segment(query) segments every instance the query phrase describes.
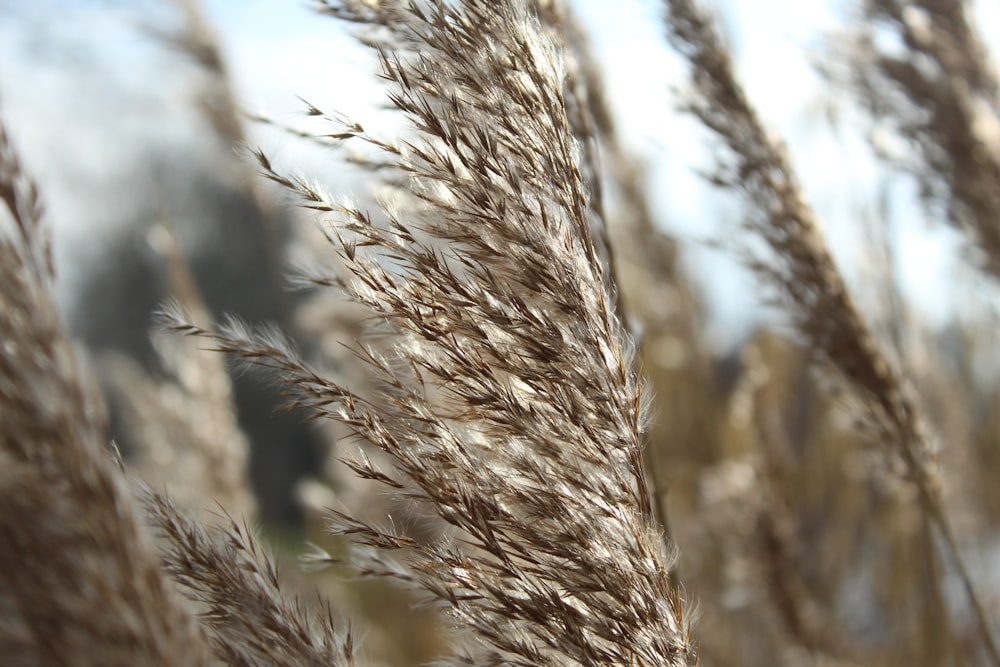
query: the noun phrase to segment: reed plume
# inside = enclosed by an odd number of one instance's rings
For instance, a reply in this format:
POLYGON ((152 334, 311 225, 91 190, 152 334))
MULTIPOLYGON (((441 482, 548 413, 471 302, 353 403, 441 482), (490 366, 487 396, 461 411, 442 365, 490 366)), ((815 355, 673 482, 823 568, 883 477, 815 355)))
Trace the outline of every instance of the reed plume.
MULTIPOLYGON (((450 611, 468 644, 452 658, 462 664, 616 664, 685 665, 697 662, 681 593, 668 582, 670 561, 652 517, 640 446, 644 423, 642 386, 615 305, 612 283, 591 232, 589 194, 567 118, 561 55, 524 2, 491 3, 476 0, 462 3, 320 3, 323 12, 364 25, 389 28, 378 44, 381 74, 391 85, 390 100, 413 130, 403 142, 373 138, 358 123, 344 122, 329 136, 365 142, 381 152, 396 173, 387 179, 394 187, 376 214, 327 197, 318 187, 280 172, 261 152, 256 155, 266 176, 292 191, 306 207, 326 213, 327 233, 346 274, 315 277, 318 284, 340 285, 388 326, 398 339, 385 355, 363 346, 359 351, 382 385, 372 396, 356 395, 309 368, 273 335, 257 336, 232 322, 213 335, 173 315, 175 329, 214 338, 217 348, 278 373, 297 403, 350 426, 365 441, 392 457, 391 469, 379 469, 363 455, 349 463, 357 473, 432 509, 455 533, 446 544, 425 544, 347 513, 336 515, 333 529, 376 551, 403 551, 410 565, 404 577, 450 611)), ((394 574, 383 555, 372 556, 369 571, 394 574)))
POLYGON ((853 301, 823 239, 810 206, 806 202, 784 148, 768 134, 735 75, 730 54, 709 15, 695 0, 665 0, 667 33, 672 44, 690 62, 693 90, 686 107, 729 149, 712 179, 717 185, 738 192, 746 204, 745 228, 765 243, 766 252, 745 251, 746 262, 787 306, 797 331, 815 355, 835 368, 862 400, 863 408, 877 430, 877 439, 902 462, 905 475, 916 488, 921 509, 935 529, 960 579, 977 621, 980 640, 994 665, 1000 662, 989 619, 959 551, 953 529, 943 508, 934 444, 913 389, 896 362, 882 350, 853 301))
POLYGON ((341 630, 329 603, 302 599, 287 590, 280 578, 277 566, 247 524, 240 524, 228 516, 213 527, 207 527, 181 510, 165 495, 142 487, 140 493, 150 521, 169 545, 162 552, 164 570, 172 576, 191 600, 204 606, 200 618, 218 659, 229 665, 301 667, 342 667, 354 664, 354 639, 350 630, 341 630))
POLYGON ((850 41, 848 85, 860 105, 870 114, 877 128, 885 129, 901 138, 910 149, 905 155, 877 144, 886 159, 910 172, 917 179, 926 200, 942 208, 953 224, 968 235, 978 250, 979 264, 995 278, 1000 277, 1000 228, 995 217, 1000 201, 997 185, 1000 181, 1000 84, 983 40, 969 16, 970 4, 961 0, 943 2, 939 0, 867 0, 861 4, 862 18, 855 27, 857 36, 850 41))
POLYGON ((99 393, 81 369, 59 317, 52 295, 53 271, 38 191, 23 169, 5 128, 0 124, 0 196, 7 210, 0 238, 0 338, 4 343, 0 362, 0 562, 0 605, 5 615, 0 627, 0 653, 9 665, 124 665, 149 664, 194 666, 207 664, 207 653, 197 627, 164 576, 126 485, 111 459, 99 393))

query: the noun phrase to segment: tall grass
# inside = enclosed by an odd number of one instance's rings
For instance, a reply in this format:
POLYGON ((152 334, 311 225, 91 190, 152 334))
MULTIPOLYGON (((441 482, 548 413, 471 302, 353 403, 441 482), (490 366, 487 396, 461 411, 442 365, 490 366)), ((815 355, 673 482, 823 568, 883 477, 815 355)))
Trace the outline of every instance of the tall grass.
MULTIPOLYGON (((215 325, 169 232, 158 231, 173 298, 158 315, 171 339, 158 345, 166 377, 153 380, 128 361, 110 363, 116 399, 140 448, 123 464, 112 447, 99 393, 68 338, 52 299, 53 269, 39 197, 6 131, 0 126, 0 193, 10 220, 0 237, 0 653, 13 664, 346 665, 378 661, 405 631, 373 618, 343 576, 382 579, 434 619, 436 665, 599 665, 794 664, 996 664, 993 591, 970 565, 968 543, 995 533, 988 491, 954 484, 978 467, 983 488, 997 465, 989 422, 956 427, 935 406, 968 411, 997 397, 964 378, 930 374, 881 342, 847 288, 786 153, 749 101, 710 13, 690 0, 665 1, 665 35, 688 63, 692 84, 682 106, 715 135, 721 159, 710 180, 742 203, 745 262, 788 315, 798 347, 763 334, 747 345, 728 389, 711 361, 694 297, 678 266, 676 244, 657 229, 642 176, 619 141, 595 58, 568 5, 558 0, 324 1, 316 11, 346 23, 377 56, 379 76, 404 129, 393 139, 367 131, 363 123, 307 103, 306 114, 325 125, 320 133, 284 128, 362 170, 379 195, 367 206, 282 169, 263 149, 248 152, 263 177, 320 218, 320 234, 304 240, 323 261, 298 278, 310 291, 301 317, 320 322, 317 350, 298 351, 285 333, 225 316, 215 325), (232 391, 216 353, 271 378, 289 402, 340 440, 302 498, 327 529, 302 561, 336 576, 304 580, 267 551, 251 526, 257 505, 244 472, 249 449, 232 412, 232 391), (357 623, 375 628, 367 644, 354 636, 357 623), (352 354, 331 353, 326 338, 338 338, 352 354), (661 422, 650 420, 653 383, 661 422)), ((997 121, 994 77, 962 3, 866 3, 863 26, 903 30, 904 42, 939 68, 906 70, 863 39, 855 46, 845 90, 869 95, 884 76, 917 111, 896 117, 872 96, 866 108, 915 142, 918 174, 984 251, 986 271, 994 272, 988 200, 995 185, 986 126, 997 121)), ((195 3, 179 3, 188 31, 173 40, 212 73, 222 102, 205 108, 220 137, 243 139, 223 63, 195 3)))

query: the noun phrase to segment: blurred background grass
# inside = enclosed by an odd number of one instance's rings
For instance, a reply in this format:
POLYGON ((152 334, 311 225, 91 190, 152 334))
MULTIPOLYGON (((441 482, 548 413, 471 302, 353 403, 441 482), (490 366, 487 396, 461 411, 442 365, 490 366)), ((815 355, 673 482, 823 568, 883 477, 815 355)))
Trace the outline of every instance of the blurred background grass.
MULTIPOLYGON (((382 110, 372 62, 337 24, 281 2, 4 2, 0 6, 0 103, 31 169, 44 185, 49 218, 54 223, 62 305, 107 388, 114 437, 143 476, 168 484, 189 506, 211 510, 216 505, 258 516, 273 544, 289 557, 302 552, 305 538, 342 550, 323 535, 322 506, 362 504, 433 540, 435 525, 409 507, 395 506, 345 474, 335 462, 344 433, 279 410, 281 398, 262 378, 230 373, 194 347, 151 339, 154 309, 174 297, 215 319, 232 312, 251 322, 278 324, 308 356, 342 378, 364 383, 362 370, 341 343, 355 341, 364 327, 357 312, 320 291, 289 291, 285 277, 290 260, 324 253, 311 221, 259 183, 238 147, 257 144, 338 192, 367 201, 373 194, 346 162, 267 126, 247 122, 243 112, 268 107, 273 119, 306 128, 298 93, 314 104, 365 117, 367 127, 392 129, 399 120, 382 110), (224 492, 204 453, 214 448, 252 487, 224 492), (249 456, 221 446, 246 437, 249 456)), ((621 155, 608 157, 607 201, 622 290, 642 346, 643 365, 655 399, 647 453, 671 536, 680 550, 679 575, 701 611, 698 632, 706 665, 812 664, 829 655, 846 664, 938 666, 946 655, 975 655, 974 626, 948 564, 940 562, 910 489, 873 444, 849 395, 815 363, 731 252, 740 210, 701 181, 697 171, 711 160, 711 147, 673 107, 670 87, 682 85, 676 59, 660 41, 659 6, 637 2, 578 4, 593 39, 621 139, 621 155)), ((914 182, 876 161, 858 110, 811 67, 847 19, 825 3, 768 3, 754 12, 730 2, 720 7, 752 96, 783 135, 859 303, 917 385, 924 409, 940 439, 945 500, 983 598, 997 617, 1000 497, 995 285, 986 283, 938 209, 922 206, 914 182)), ((370 619, 368 651, 389 664, 416 664, 435 655, 442 629, 434 616, 383 582, 350 583, 341 573, 320 579, 333 598, 370 619)))

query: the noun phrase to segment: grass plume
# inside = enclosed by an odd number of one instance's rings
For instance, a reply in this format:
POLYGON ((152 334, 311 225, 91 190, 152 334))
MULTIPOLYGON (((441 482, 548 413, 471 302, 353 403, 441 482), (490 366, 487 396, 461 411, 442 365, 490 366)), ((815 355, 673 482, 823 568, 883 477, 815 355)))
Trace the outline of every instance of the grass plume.
MULTIPOLYGON (((373 397, 359 397, 312 371, 275 342, 229 326, 213 336, 220 349, 280 371, 296 400, 352 427, 357 434, 392 458, 392 470, 380 471, 359 458, 357 472, 432 508, 461 538, 444 545, 426 545, 344 514, 335 529, 370 547, 408 552, 418 586, 450 610, 472 641, 465 656, 479 664, 633 663, 682 665, 696 662, 681 595, 668 581, 669 561, 652 518, 640 447, 643 420, 642 389, 615 306, 610 279, 591 234, 589 195, 566 114, 560 53, 522 2, 407 5, 378 4, 378 18, 391 16, 392 48, 379 51, 382 75, 393 84, 390 99, 416 132, 402 144, 369 137, 358 124, 345 125, 343 134, 381 149, 404 177, 405 189, 377 215, 327 199, 318 189, 280 173, 260 154, 264 174, 294 192, 306 206, 332 214, 327 233, 348 274, 343 280, 352 296, 391 325, 399 339, 385 358, 367 348, 360 351, 383 386, 373 397)), ((324 4, 327 11, 363 24, 376 20, 350 3, 324 4)), ((177 328, 200 336, 207 332, 178 322, 177 328)))
POLYGON ((0 630, 0 646, 8 664, 97 665, 155 664, 196 666, 207 664, 207 655, 198 628, 165 578, 126 485, 111 459, 99 393, 81 369, 58 315, 51 291, 53 275, 37 191, 23 170, 5 128, 0 125, 0 192, 14 227, 0 232, 0 334, 5 352, 0 357, 0 540, 0 599, 7 614, 0 630))
POLYGON ((878 438, 902 460, 905 473, 917 489, 920 505, 937 532, 961 580, 976 617, 981 641, 994 664, 1000 664, 1000 658, 987 614, 957 547, 953 529, 942 506, 934 446, 912 387, 895 362, 883 352, 858 311, 820 233, 812 211, 805 200, 784 149, 769 136, 733 72, 732 59, 709 14, 693 0, 665 0, 666 22, 671 43, 690 61, 693 90, 688 109, 728 147, 728 155, 713 178, 718 185, 738 192, 746 203, 745 227, 763 240, 771 253, 747 257, 749 266, 774 288, 779 299, 787 302, 797 330, 815 354, 837 369, 859 395, 879 431, 878 438))

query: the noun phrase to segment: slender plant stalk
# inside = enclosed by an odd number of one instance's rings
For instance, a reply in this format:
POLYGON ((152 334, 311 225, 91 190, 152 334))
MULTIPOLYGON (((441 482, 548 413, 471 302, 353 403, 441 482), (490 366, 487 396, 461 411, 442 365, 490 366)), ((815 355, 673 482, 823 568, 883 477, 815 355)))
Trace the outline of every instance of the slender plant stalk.
POLYGON ((908 476, 917 490, 920 506, 933 523, 962 582, 975 615, 981 639, 993 663, 1000 666, 1000 660, 987 615, 959 552, 950 523, 944 514, 932 447, 912 389, 898 368, 881 350, 858 312, 827 249, 783 149, 770 139, 734 74, 731 57, 707 13, 694 0, 665 0, 668 34, 673 45, 690 61, 695 93, 688 109, 729 148, 729 158, 714 178, 717 184, 740 193, 748 205, 745 227, 765 241, 774 257, 747 257, 749 265, 786 299, 797 329, 816 354, 826 359, 870 405, 886 445, 902 459, 908 476))

